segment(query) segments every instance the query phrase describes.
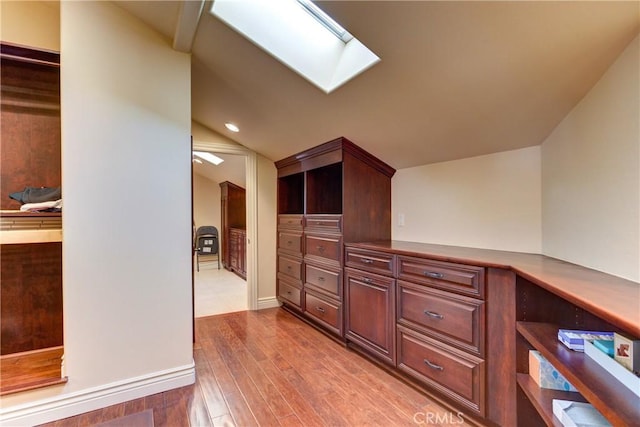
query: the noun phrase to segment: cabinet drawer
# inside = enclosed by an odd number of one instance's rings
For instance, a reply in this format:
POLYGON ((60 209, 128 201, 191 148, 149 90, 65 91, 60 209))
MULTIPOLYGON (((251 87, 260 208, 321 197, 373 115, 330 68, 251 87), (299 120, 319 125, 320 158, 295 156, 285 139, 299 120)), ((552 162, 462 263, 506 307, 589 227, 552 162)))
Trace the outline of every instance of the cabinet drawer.
POLYGON ((395 259, 394 255, 380 252, 371 251, 349 247, 345 247, 345 262, 347 266, 373 272, 384 275, 393 276, 395 264, 395 259))
POLYGON ((339 298, 342 293, 341 278, 340 272, 318 267, 307 263, 305 266, 305 284, 330 293, 339 298))
POLYGON ((342 215, 307 215, 305 218, 305 229, 310 229, 308 230, 316 229, 320 231, 337 233, 341 233, 341 223, 342 215))
POLYGON ((341 334, 342 330, 342 323, 341 306, 339 303, 326 300, 317 296, 313 295, 308 292, 305 292, 305 312, 311 317, 318 321, 337 334, 341 334))
POLYGON ((398 323, 420 330, 424 333, 480 356, 484 356, 484 302, 479 300, 398 280, 398 323))
POLYGON ((399 326, 398 331, 398 367, 402 371, 434 388, 450 399, 471 410, 481 416, 485 416, 485 364, 483 360, 472 356, 429 338, 399 326))
POLYGON ((348 340, 360 345, 384 361, 394 366, 396 362, 396 338, 395 279, 388 277, 382 276, 350 268, 345 268, 344 282, 345 336, 348 340))
POLYGON ((305 257, 315 258, 322 262, 328 262, 338 266, 341 264, 342 242, 342 237, 338 235, 312 234, 306 233, 304 237, 304 242, 306 250, 305 257))
POLYGON ((281 255, 278 255, 278 272, 285 274, 294 278, 298 280, 302 280, 302 260, 300 259, 292 258, 281 255))
POLYGON ((302 256, 302 233, 291 232, 285 231, 278 231, 278 249, 297 255, 302 256))
POLYGON ((398 278, 426 284, 446 290, 479 298, 484 298, 484 285, 485 275, 483 267, 474 266, 402 256, 398 256, 398 278))
POLYGON ((285 214, 279 214, 278 217, 278 228, 282 228, 302 230, 303 226, 303 215, 285 214))
POLYGON ((278 284, 277 282, 278 290, 278 296, 287 302, 292 304, 300 308, 302 303, 301 296, 301 290, 297 287, 285 281, 278 277, 278 284))

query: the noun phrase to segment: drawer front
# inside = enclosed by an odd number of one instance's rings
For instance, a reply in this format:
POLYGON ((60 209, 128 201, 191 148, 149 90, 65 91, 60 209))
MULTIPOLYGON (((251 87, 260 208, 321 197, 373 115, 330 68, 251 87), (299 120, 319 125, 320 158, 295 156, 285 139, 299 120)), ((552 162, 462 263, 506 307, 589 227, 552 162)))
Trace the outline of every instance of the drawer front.
POLYGON ((346 246, 345 249, 345 262, 347 266, 373 272, 379 274, 390 276, 393 276, 395 268, 395 256, 391 254, 360 249, 350 247, 346 246))
POLYGON ((311 294, 309 292, 305 292, 305 312, 310 316, 324 325, 334 332, 341 335, 342 331, 341 318, 341 305, 335 302, 331 302, 311 294))
POLYGON ((427 337, 422 336, 400 326, 398 326, 398 366, 400 370, 425 383, 461 405, 481 416, 485 416, 485 364, 483 360, 447 346, 427 337))
POLYGON ((318 267, 307 263, 305 266, 305 284, 330 293, 337 297, 338 297, 342 294, 341 277, 340 272, 318 267))
POLYGON ((277 282, 278 290, 278 295, 281 300, 285 300, 285 302, 292 304, 300 308, 302 307, 301 290, 297 287, 293 285, 282 279, 278 278, 278 284, 277 282))
POLYGON ((318 260, 331 263, 339 266, 341 262, 342 244, 342 237, 338 235, 311 234, 305 233, 305 249, 306 247, 305 257, 309 256, 318 260))
POLYGON ((278 231, 278 249, 284 251, 297 255, 302 256, 302 233, 298 233, 285 231, 278 231))
POLYGON ((307 215, 305 218, 305 229, 313 230, 314 229, 325 232, 341 233, 341 229, 342 215, 307 215))
POLYGON ((300 259, 292 258, 280 255, 278 255, 278 272, 285 274, 294 278, 298 280, 303 280, 302 275, 302 260, 300 259))
POLYGON ((279 214, 278 217, 278 228, 285 228, 289 229, 302 230, 303 226, 303 215, 293 214, 279 214))
POLYGON ((398 256, 398 278, 421 283, 458 293, 480 298, 484 298, 484 283, 485 279, 484 268, 475 266, 423 259, 403 256, 398 256))
POLYGON ((398 280, 398 323, 417 329, 438 339, 480 356, 484 356, 484 313, 485 307, 483 301, 398 280))

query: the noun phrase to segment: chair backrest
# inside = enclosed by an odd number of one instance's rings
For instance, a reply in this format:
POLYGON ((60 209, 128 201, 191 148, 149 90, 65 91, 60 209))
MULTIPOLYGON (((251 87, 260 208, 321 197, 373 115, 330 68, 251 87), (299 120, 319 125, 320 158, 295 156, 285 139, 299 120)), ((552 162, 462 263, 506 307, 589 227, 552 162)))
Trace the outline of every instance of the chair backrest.
POLYGON ((212 226, 202 226, 197 229, 196 234, 196 249, 201 255, 212 254, 217 254, 219 248, 218 235, 218 231, 216 227, 212 226))
POLYGON ((201 226, 197 228, 196 234, 196 238, 200 236, 201 235, 213 235, 217 237, 218 235, 218 231, 216 227, 214 226, 201 226))

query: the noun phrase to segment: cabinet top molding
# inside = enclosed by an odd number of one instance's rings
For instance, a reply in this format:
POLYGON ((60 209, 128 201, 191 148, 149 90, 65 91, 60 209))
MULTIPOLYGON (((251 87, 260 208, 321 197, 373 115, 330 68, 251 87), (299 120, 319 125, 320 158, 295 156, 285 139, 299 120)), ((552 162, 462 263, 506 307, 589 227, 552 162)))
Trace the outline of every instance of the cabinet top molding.
POLYGON ((390 178, 395 174, 395 169, 381 160, 365 151, 344 137, 340 137, 333 140, 275 162, 279 177, 285 176, 340 162, 343 160, 342 153, 344 152, 348 153, 364 162, 390 178))
POLYGON ((625 279, 575 264, 542 255, 493 250, 400 241, 381 241, 365 243, 350 243, 346 246, 410 256, 425 257, 432 259, 488 267, 507 269, 541 287, 594 314, 634 336, 640 336, 640 283, 625 279))

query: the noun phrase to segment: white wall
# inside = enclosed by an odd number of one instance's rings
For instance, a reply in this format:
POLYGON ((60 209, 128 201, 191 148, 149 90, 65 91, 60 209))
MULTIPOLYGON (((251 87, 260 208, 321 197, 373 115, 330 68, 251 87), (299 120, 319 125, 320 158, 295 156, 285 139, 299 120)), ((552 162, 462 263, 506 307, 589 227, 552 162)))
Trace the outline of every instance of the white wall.
POLYGON ((110 2, 62 2, 61 9, 62 169, 64 196, 63 230, 64 362, 69 381, 66 385, 12 396, 3 396, 2 415, 6 425, 30 425, 67 416, 194 382, 192 350, 190 168, 190 57, 174 51, 163 38, 110 2))
POLYGON ((0 4, 0 39, 4 42, 54 51, 60 51, 60 12, 59 3, 55 1, 9 1, 3 0, 0 4))
POLYGON ((257 204, 258 226, 258 265, 259 283, 258 292, 259 304, 264 307, 273 306, 276 295, 276 252, 277 244, 276 240, 277 216, 277 171, 274 162, 258 154, 257 158, 258 176, 258 200, 257 204))
POLYGON ((392 179, 392 239, 398 240, 537 253, 541 252, 541 194, 540 147, 529 148, 398 170, 392 179), (399 226, 399 217, 403 213, 405 218, 405 226, 399 226))
POLYGON ((221 230, 221 218, 220 207, 221 193, 219 184, 201 175, 193 174, 193 206, 195 223, 197 227, 208 225, 212 225, 221 230))
POLYGON ((547 255, 583 265, 636 281, 640 281, 640 44, 637 36, 595 86, 542 144, 543 186, 543 253, 547 255))

